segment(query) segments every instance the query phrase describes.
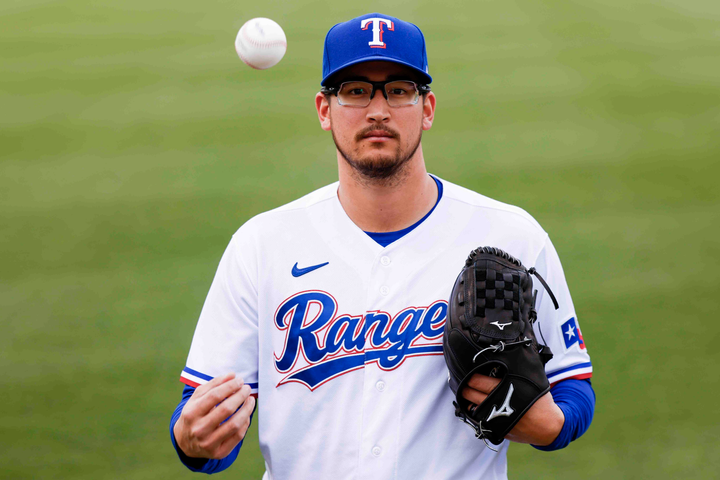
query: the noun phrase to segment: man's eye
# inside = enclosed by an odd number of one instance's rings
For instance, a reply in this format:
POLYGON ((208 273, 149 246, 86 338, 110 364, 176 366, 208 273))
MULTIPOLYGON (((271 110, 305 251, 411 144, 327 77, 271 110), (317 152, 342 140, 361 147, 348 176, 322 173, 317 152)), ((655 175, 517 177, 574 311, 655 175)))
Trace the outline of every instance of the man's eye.
POLYGON ((409 93, 406 89, 398 88, 394 88, 387 92, 391 95, 398 96, 403 96, 408 94, 409 93))
POLYGON ((363 88, 358 87, 358 88, 349 89, 348 94, 356 96, 363 95, 364 95, 367 93, 365 89, 363 88))

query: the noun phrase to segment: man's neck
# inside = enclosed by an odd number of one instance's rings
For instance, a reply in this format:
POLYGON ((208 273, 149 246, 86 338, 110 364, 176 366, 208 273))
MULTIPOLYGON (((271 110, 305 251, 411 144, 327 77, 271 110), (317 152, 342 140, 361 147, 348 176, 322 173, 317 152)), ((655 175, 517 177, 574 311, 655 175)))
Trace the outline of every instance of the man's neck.
POLYGON ((432 209, 436 202, 438 193, 436 184, 426 171, 421 145, 413 157, 395 178, 380 181, 358 178, 356 173, 338 153, 339 178, 340 184, 338 196, 343 208, 351 220, 364 231, 373 232, 389 232, 401 230, 414 224, 432 209))

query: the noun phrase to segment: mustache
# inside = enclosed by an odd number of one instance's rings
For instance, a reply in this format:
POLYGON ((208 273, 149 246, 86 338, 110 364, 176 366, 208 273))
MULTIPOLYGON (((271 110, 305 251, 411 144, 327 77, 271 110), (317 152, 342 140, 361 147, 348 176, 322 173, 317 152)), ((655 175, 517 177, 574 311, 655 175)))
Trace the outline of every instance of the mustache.
POLYGON ((375 131, 381 131, 385 132, 395 139, 399 138, 399 133, 392 129, 386 126, 381 124, 371 125, 365 128, 356 134, 356 140, 359 141, 363 139, 368 133, 375 131))

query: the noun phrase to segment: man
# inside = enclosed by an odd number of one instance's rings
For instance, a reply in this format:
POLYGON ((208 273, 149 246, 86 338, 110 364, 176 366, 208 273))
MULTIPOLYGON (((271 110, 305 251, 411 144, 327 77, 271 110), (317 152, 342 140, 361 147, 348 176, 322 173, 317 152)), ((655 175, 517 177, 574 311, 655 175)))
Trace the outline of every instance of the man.
MULTIPOLYGON (((418 27, 387 15, 369 14, 332 27, 325 40, 322 89, 314 99, 321 127, 331 133, 336 146, 339 180, 294 202, 251 219, 236 232, 221 261, 202 312, 181 380, 188 385, 171 423, 171 437, 181 459, 190 469, 210 473, 226 468, 235 459, 258 399, 260 447, 266 462, 266 479, 506 478, 507 439, 497 453, 487 448, 455 417, 442 350, 442 336, 450 290, 469 251, 484 244, 501 248, 538 269, 554 291, 561 306, 556 312, 543 292, 539 292, 537 334, 556 354, 546 367, 553 390, 533 405, 507 438, 549 449, 561 448, 587 430, 595 399, 588 381, 591 367, 558 257, 544 230, 526 213, 427 174, 421 142, 422 132, 432 127, 437 99, 430 89, 424 38, 418 27)), ((497 384, 497 379, 476 375, 463 395, 478 405, 497 384)))

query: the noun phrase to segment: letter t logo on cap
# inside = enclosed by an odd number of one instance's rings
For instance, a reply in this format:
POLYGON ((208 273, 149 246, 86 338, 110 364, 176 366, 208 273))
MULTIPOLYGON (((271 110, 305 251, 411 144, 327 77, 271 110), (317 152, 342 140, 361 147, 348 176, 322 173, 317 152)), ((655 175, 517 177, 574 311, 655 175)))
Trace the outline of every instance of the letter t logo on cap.
POLYGON ((386 48, 386 45, 383 41, 383 24, 387 25, 389 31, 394 31, 394 25, 392 21, 382 18, 369 18, 361 21, 361 30, 367 30, 370 23, 372 23, 373 40, 367 44, 372 48, 386 48))

